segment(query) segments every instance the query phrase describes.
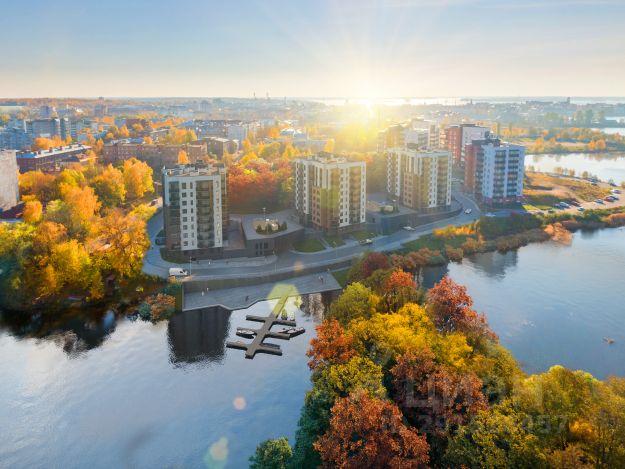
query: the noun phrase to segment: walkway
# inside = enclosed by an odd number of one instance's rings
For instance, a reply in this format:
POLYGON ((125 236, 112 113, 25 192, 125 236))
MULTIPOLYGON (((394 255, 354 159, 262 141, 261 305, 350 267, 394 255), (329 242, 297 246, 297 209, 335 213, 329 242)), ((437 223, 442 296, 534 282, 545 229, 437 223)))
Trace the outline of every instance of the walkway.
POLYGON ((339 290, 341 287, 332 274, 325 272, 321 274, 314 274, 296 277, 285 281, 252 285, 240 287, 189 293, 185 293, 183 310, 187 311, 205 308, 213 306, 221 306, 226 309, 230 310, 245 309, 257 302, 267 300, 281 298, 285 296, 292 296, 329 291, 339 290))

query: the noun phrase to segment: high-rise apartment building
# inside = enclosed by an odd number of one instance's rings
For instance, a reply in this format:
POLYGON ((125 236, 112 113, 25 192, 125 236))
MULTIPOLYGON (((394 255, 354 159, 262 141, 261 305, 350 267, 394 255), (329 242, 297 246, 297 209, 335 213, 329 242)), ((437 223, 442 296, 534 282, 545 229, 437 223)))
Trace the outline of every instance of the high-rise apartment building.
POLYGON ((16 151, 12 150, 8 150, 6 151, 0 151, 0 212, 10 209, 18 204, 19 198, 18 175, 18 169, 16 159, 16 151))
POLYGON ((221 253, 227 236, 228 219, 227 188, 227 169, 222 165, 189 164, 162 169, 163 187, 163 203, 166 245, 169 251, 182 251, 190 256, 195 255, 200 256, 221 253))
POLYGON ((424 213, 431 213, 448 209, 451 203, 452 156, 451 152, 443 150, 423 150, 407 148, 393 148, 386 151, 387 175, 387 192, 389 197, 402 205, 424 213))
POLYGON ((494 138, 476 140, 466 146, 465 177, 465 186, 477 199, 489 204, 499 204, 519 201, 523 194, 525 146, 507 143, 494 138))
POLYGON ((453 125, 446 128, 445 133, 446 148, 452 152, 454 166, 461 167, 464 161, 464 152, 465 146, 469 144, 474 140, 478 140, 486 138, 490 135, 490 129, 486 127, 475 125, 477 124, 462 124, 458 125, 453 125))
POLYGON ((351 231, 360 227, 366 220, 366 166, 364 161, 353 161, 324 152, 320 153, 313 157, 305 158, 295 160, 295 208, 302 224, 334 234, 339 234, 351 231))
POLYGON ((378 153, 383 154, 387 149, 409 147, 414 149, 439 148, 440 136, 439 126, 436 123, 419 119, 414 119, 407 123, 394 125, 384 130, 380 131, 378 135, 378 153))

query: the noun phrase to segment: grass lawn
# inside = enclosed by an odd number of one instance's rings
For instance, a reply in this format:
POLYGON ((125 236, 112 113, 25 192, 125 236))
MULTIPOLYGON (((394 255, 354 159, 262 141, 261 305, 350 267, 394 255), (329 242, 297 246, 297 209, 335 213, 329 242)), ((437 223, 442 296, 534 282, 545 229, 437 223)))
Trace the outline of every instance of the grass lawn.
POLYGON ((303 241, 298 242, 293 245, 294 250, 307 253, 317 252, 325 250, 324 245, 317 239, 308 239, 303 241))
POLYGON ((331 246, 332 247, 339 247, 344 245, 345 243, 340 237, 336 236, 325 235, 323 238, 327 244, 331 246))
POLYGON ((444 251, 446 246, 450 246, 456 248, 463 246, 461 245, 471 236, 463 235, 458 235, 448 239, 431 235, 424 235, 417 239, 403 244, 402 252, 418 251, 419 249, 426 248, 433 250, 438 250, 442 252, 444 251))
POLYGON ((360 241, 367 239, 371 239, 376 237, 377 235, 378 234, 374 231, 368 230, 360 230, 362 231, 357 231, 351 234, 352 237, 357 240, 360 241))
POLYGON ((332 274, 336 280, 341 286, 341 287, 345 287, 347 283, 347 276, 349 272, 349 267, 348 269, 344 269, 335 271, 332 272, 332 274))

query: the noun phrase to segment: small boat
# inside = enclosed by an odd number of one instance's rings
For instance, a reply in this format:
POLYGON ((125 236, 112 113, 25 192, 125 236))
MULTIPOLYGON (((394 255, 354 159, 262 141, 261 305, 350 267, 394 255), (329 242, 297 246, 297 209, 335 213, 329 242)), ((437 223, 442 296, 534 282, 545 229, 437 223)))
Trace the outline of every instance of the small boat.
POLYGON ((606 343, 611 345, 612 344, 616 341, 615 340, 611 338, 607 337, 604 337, 603 339, 606 343))
POLYGON ((291 337, 294 337, 302 334, 305 332, 305 328, 301 327, 291 327, 289 328, 284 328, 279 332, 286 334, 287 334, 291 337))
POLYGON ((264 342, 260 345, 263 346, 275 349, 280 349, 280 346, 276 344, 270 343, 266 343, 264 342))
POLYGON ((256 331, 251 329, 244 328, 238 327, 236 331, 236 335, 241 337, 248 338, 252 338, 256 335, 256 331))

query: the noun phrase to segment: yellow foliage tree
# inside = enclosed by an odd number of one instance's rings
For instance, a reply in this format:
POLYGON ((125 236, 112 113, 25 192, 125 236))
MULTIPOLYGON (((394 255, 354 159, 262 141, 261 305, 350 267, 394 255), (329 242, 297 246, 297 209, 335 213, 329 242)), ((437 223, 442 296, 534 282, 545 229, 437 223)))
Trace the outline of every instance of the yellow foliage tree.
POLYGON ((33 200, 25 203, 23 214, 23 218, 25 222, 30 223, 36 223, 41 219, 43 211, 43 207, 41 203, 37 200, 33 200))
POLYGON ((186 165, 190 163, 187 152, 184 150, 180 150, 178 154, 177 159, 178 164, 182 165, 186 165))

